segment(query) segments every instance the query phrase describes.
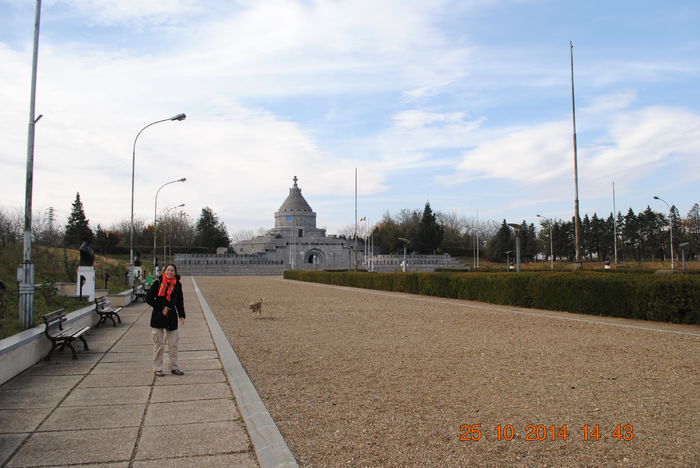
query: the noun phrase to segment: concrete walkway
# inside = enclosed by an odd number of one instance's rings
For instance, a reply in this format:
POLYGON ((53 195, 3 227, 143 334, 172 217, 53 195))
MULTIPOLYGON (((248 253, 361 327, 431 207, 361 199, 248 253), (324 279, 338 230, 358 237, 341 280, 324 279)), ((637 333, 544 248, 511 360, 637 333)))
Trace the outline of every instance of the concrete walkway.
POLYGON ((121 310, 122 324, 112 328, 111 323, 90 330, 86 337, 90 351, 79 351, 78 360, 72 361, 70 351, 54 352, 50 362, 42 361, 0 387, 0 467, 82 465, 120 467, 187 467, 198 466, 255 467, 259 464, 224 370, 226 365, 218 353, 190 279, 183 279, 187 320, 181 331, 178 357, 185 376, 175 376, 168 372, 165 377, 155 377, 152 368, 152 344, 150 326, 150 308, 145 304, 133 304, 121 310))

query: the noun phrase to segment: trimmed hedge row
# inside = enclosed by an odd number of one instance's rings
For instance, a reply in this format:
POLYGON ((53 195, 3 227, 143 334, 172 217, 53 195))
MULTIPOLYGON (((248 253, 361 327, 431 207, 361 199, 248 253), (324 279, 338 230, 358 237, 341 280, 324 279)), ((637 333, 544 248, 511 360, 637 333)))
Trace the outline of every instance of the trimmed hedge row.
POLYGON ((614 275, 592 272, 524 272, 517 274, 507 273, 397 273, 338 272, 289 270, 284 272, 284 278, 330 284, 479 301, 490 303, 568 312, 700 325, 700 277, 683 275, 629 274, 618 273, 614 275))

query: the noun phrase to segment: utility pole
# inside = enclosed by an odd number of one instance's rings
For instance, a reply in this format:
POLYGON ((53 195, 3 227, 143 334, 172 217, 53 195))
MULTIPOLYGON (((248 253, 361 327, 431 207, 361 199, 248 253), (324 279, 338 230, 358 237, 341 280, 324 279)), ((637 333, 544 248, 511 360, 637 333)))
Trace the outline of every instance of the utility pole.
POLYGON ((578 176, 577 163, 577 144, 576 127, 575 110, 574 87, 573 49, 573 44, 570 40, 570 54, 571 76, 571 87, 572 109, 573 131, 574 166, 575 196, 575 260, 576 268, 578 269, 582 267, 580 252, 580 227, 579 204, 578 176))
POLYGON ((31 87, 29 123, 28 133, 25 202, 25 213, 23 243, 23 261, 18 269, 19 291, 19 321, 21 326, 26 329, 33 327, 34 291, 34 266, 31 262, 32 247, 31 239, 32 203, 33 181, 33 165, 34 153, 35 125, 42 116, 35 118, 36 83, 37 79, 38 47, 40 22, 41 0, 37 0, 36 4, 31 87))
POLYGON ((618 262, 617 251, 617 215, 616 211, 615 192, 615 186, 614 179, 612 183, 613 199, 613 216, 614 238, 614 262, 616 266, 618 262))

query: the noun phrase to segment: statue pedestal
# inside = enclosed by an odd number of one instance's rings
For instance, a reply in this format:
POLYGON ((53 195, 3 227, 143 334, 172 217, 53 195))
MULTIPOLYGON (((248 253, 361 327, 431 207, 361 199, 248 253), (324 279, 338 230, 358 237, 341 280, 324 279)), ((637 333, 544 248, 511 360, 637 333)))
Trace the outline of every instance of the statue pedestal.
POLYGON ((82 297, 87 297, 88 301, 93 301, 95 298, 95 268, 92 266, 79 266, 77 274, 77 287, 76 294, 81 296, 81 282, 82 284, 82 297), (84 277, 84 282, 80 280, 84 277))

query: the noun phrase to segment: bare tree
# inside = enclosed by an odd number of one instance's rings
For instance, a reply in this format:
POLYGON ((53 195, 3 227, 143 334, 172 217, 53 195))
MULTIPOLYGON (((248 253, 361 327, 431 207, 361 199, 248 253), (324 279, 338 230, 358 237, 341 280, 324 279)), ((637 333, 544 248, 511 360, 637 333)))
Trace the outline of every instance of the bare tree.
POLYGON ((24 220, 23 211, 18 209, 12 210, 0 209, 0 245, 4 246, 18 242, 22 239, 23 228, 24 220))

